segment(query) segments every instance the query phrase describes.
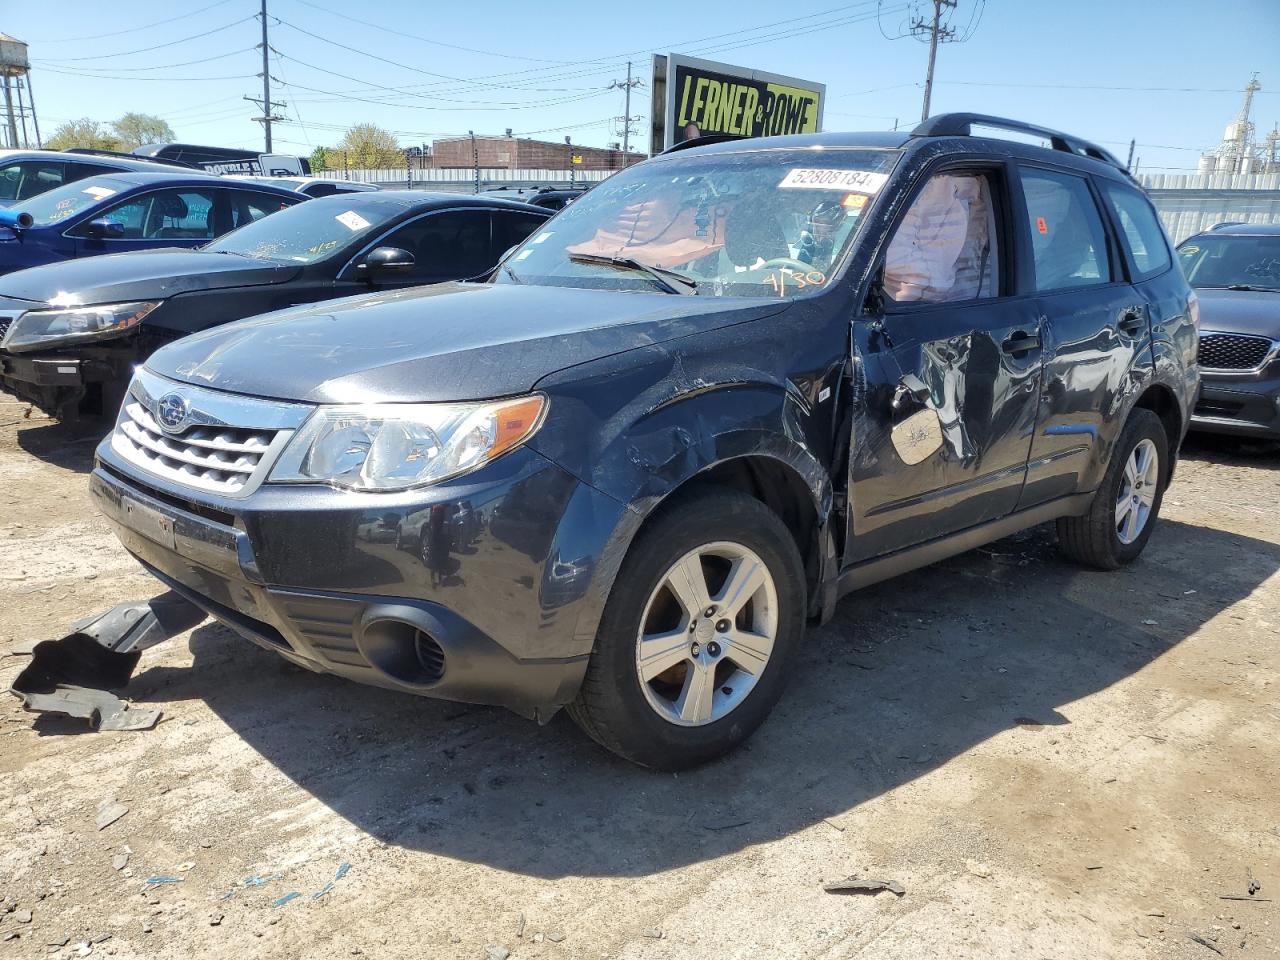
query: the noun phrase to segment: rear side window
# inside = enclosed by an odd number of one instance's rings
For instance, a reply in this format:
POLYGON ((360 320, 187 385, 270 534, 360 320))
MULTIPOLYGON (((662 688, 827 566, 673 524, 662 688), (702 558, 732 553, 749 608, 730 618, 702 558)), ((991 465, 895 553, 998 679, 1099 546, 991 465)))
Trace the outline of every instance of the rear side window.
POLYGON ((411 276, 420 280, 460 280, 480 276, 493 268, 502 250, 495 251, 491 234, 490 217, 488 210, 471 210, 430 214, 403 226, 380 241, 377 245, 404 248, 415 255, 415 268, 411 276))
POLYGON ((522 213, 494 212, 495 247, 504 250, 521 243, 547 222, 547 218, 522 213))
POLYGON ((231 213, 232 217, 231 227, 238 227, 254 221, 293 204, 289 201, 276 195, 246 190, 235 190, 232 195, 231 213))
POLYGON ((1134 279, 1143 279, 1157 275, 1167 269, 1171 263, 1171 257, 1164 234, 1156 215, 1149 202, 1138 192, 1118 184, 1103 182, 1102 191, 1120 229, 1122 241, 1134 263, 1138 276, 1134 279))
POLYGON ((23 201, 59 186, 65 182, 65 166, 61 161, 29 160, 0 164, 0 204, 8 204, 23 201))
POLYGON ((1049 291, 1106 283, 1112 279, 1104 225, 1085 178, 1035 169, 1022 169, 1020 178, 1027 209, 1028 227, 1034 259, 1036 290, 1049 291))

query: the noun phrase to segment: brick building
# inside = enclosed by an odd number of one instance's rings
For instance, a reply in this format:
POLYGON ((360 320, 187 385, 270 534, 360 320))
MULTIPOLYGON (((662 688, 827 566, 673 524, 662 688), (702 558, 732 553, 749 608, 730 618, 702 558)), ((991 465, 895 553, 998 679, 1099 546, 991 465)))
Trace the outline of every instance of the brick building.
POLYGON ((441 169, 470 169, 475 165, 482 169, 554 170, 569 168, 571 154, 581 158, 581 162, 574 165, 576 170, 618 170, 645 159, 644 155, 636 153, 625 154, 619 149, 605 149, 512 137, 492 136, 476 136, 474 140, 474 156, 472 138, 462 137, 435 140, 426 166, 441 169))

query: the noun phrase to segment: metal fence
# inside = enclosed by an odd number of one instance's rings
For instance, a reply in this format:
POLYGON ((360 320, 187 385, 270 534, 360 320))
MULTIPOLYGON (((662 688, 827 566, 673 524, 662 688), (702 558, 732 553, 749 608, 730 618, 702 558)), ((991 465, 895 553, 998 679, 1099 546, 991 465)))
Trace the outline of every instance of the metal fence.
POLYGON ((476 190, 477 177, 480 190, 503 186, 518 187, 583 185, 597 183, 617 171, 599 170, 519 170, 498 168, 490 169, 419 169, 415 167, 395 169, 354 169, 316 172, 315 176, 327 179, 344 180, 375 184, 387 189, 422 189, 446 192, 470 193, 476 190))
POLYGON ((1171 237, 1177 243, 1215 224, 1227 221, 1254 223, 1280 223, 1280 173, 1264 174, 1149 174, 1140 177, 1171 237))

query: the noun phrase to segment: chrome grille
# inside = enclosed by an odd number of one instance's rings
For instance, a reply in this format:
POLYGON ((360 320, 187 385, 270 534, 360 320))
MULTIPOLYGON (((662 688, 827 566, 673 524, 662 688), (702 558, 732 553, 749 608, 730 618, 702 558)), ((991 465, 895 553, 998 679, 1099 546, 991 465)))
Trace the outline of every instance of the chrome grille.
POLYGON ((1273 341, 1268 338, 1253 335, 1208 333, 1201 336, 1199 348, 1198 361, 1202 368, 1222 370, 1253 370, 1261 367, 1273 348, 1273 341))
POLYGON ((275 431, 222 427, 195 426, 175 435, 166 433, 140 401, 132 398, 125 403, 124 412, 117 427, 117 438, 126 449, 122 453, 156 473, 193 486, 219 493, 238 493, 257 471, 275 436, 275 431))
POLYGON ((13 318, 8 316, 0 316, 0 341, 2 341, 7 333, 13 321, 13 318))
POLYGON ((194 489, 230 497, 243 497, 251 493, 265 478, 291 436, 313 408, 308 405, 246 397, 168 380, 143 368, 138 370, 127 394, 111 438, 111 451, 145 473, 194 489), (173 424, 161 423, 161 415, 168 415, 173 424))

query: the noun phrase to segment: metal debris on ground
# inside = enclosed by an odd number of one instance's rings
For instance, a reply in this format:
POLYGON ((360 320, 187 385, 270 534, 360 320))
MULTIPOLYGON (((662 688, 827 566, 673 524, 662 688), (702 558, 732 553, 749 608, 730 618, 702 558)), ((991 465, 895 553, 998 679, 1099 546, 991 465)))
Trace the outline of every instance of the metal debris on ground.
POLYGON ((854 877, 850 877, 845 880, 827 884, 823 888, 827 893, 848 894, 875 894, 886 890, 898 896, 905 895, 905 887, 895 881, 873 879, 859 880, 854 877))
POLYGON ((112 800, 108 800, 99 804, 96 822, 99 832, 124 817, 128 813, 130 808, 122 803, 112 800))
POLYGON ((1192 941, 1207 948, 1212 950, 1222 956, 1224 952, 1213 942, 1197 934, 1190 934, 1189 937, 1192 941))
POLYGON ((735 822, 720 824, 704 824, 704 829, 712 831, 720 831, 732 829, 748 825, 754 821, 749 820, 745 821, 735 822))
POLYGON ((298 892, 292 891, 274 900, 271 905, 274 908, 278 908, 283 906, 295 899, 299 898, 302 895, 298 892))

